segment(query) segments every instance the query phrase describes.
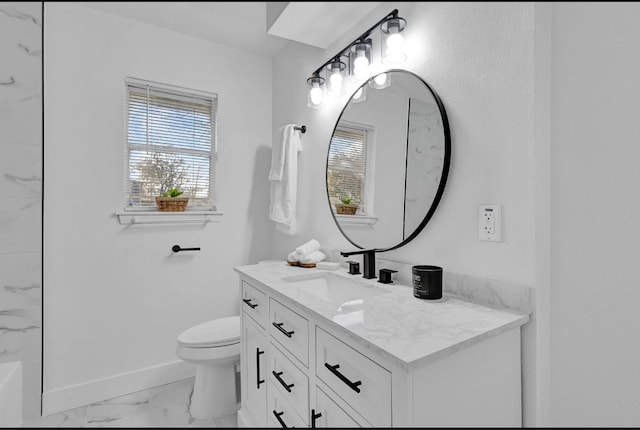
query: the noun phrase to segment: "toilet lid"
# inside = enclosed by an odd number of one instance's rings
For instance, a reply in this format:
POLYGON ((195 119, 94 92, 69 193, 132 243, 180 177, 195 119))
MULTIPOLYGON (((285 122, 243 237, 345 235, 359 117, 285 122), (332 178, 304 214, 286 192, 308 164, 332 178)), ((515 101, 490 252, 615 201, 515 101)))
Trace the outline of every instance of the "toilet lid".
POLYGON ((178 336, 178 343, 184 346, 193 347, 205 347, 224 346, 238 343, 240 338, 240 316, 234 316, 230 317, 226 317, 213 320, 195 326, 186 330, 178 336))

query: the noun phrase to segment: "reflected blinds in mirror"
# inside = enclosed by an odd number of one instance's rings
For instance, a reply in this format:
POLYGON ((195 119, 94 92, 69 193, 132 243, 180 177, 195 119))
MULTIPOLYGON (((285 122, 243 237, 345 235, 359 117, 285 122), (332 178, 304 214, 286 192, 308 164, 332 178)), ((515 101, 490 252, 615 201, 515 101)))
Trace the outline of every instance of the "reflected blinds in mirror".
POLYGON ((329 150, 327 166, 327 185, 331 204, 340 203, 342 197, 351 197, 353 203, 364 207, 364 190, 367 166, 366 159, 367 150, 366 146, 367 138, 367 130, 355 127, 338 126, 334 132, 329 150))

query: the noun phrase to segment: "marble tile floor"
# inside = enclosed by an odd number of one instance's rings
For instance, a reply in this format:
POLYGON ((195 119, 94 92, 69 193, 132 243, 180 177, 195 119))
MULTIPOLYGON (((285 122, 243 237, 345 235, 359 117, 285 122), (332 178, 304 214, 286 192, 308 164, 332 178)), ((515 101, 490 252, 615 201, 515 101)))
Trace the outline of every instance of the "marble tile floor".
POLYGON ((206 427, 229 428, 237 427, 237 418, 235 413, 221 418, 202 420, 196 419, 190 415, 189 410, 191 395, 193 390, 194 378, 184 380, 147 390, 134 393, 55 414, 23 422, 23 428, 46 427, 125 427, 129 428, 138 427, 148 427, 152 428, 167 427, 206 427))

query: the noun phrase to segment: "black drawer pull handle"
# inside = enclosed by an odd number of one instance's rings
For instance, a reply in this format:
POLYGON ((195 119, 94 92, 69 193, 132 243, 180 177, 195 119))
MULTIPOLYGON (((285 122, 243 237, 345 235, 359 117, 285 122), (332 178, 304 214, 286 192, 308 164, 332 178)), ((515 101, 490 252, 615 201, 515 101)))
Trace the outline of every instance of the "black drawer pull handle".
POLYGON ((352 382, 350 380, 337 370, 340 366, 337 364, 332 366, 325 362, 324 366, 342 381, 352 389, 358 393, 361 391, 358 387, 363 383, 360 381, 352 382))
POLYGON ((242 299, 243 302, 253 309, 257 307, 259 305, 257 304, 253 304, 251 303, 251 299, 242 299))
POLYGON ((276 410, 274 410, 272 411, 278 421, 282 427, 283 428, 288 428, 285 422, 279 417, 285 413, 283 412, 276 412, 276 410))
POLYGON ((312 409, 311 412, 311 428, 316 428, 316 419, 321 417, 322 415, 322 413, 315 413, 315 409, 312 409))
POLYGON ((282 328, 283 323, 277 323, 273 322, 272 325, 278 329, 281 332, 288 337, 291 338, 294 333, 294 331, 286 331, 286 330, 282 328))
POLYGON ((260 351, 259 348, 256 348, 256 354, 257 374, 257 389, 260 389, 260 384, 265 382, 265 380, 261 380, 260 377, 260 355, 264 353, 266 351, 260 351))
POLYGON ((271 372, 274 376, 282 385, 288 392, 291 392, 291 387, 294 387, 294 384, 288 384, 279 376, 283 374, 283 372, 277 372, 277 374, 275 370, 271 372))

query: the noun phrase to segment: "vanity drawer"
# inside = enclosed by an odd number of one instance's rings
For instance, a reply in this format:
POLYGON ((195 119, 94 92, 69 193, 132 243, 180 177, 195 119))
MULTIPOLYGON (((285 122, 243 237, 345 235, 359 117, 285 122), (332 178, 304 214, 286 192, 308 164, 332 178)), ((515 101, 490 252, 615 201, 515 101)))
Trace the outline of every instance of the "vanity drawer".
POLYGON ((268 327, 270 335, 275 339, 288 351, 306 367, 308 367, 308 352, 309 348, 308 335, 308 320, 272 298, 270 298, 270 315, 268 327))
POLYGON ((374 426, 391 426, 391 373, 387 370, 333 336, 316 326, 316 375, 340 396, 347 403, 374 426))
POLYGON ((290 403, 302 417, 308 417, 309 393, 309 384, 307 375, 299 369, 284 355, 272 341, 271 344, 268 369, 268 377, 280 392, 281 396, 288 400, 290 403))
POLYGON ((263 328, 265 328, 268 320, 268 304, 266 294, 246 282, 242 280, 242 307, 245 313, 253 319, 263 328))
POLYGON ((270 382, 268 393, 268 407, 269 427, 285 428, 288 427, 308 427, 307 423, 302 419, 294 407, 283 397, 278 389, 270 382))

